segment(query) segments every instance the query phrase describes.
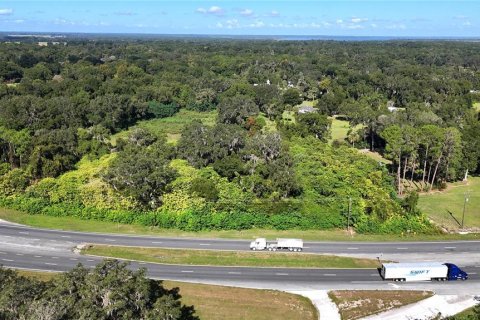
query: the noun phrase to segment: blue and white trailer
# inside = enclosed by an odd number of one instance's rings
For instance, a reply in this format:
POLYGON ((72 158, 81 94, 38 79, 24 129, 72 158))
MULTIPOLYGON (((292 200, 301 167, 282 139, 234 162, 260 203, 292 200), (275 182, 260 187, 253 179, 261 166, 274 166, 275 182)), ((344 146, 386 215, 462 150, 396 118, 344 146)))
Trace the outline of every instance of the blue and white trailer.
POLYGON ((401 281, 434 281, 457 280, 459 279, 464 280, 468 279, 468 274, 455 265, 450 263, 420 262, 422 263, 383 263, 381 270, 381 275, 384 280, 401 281))

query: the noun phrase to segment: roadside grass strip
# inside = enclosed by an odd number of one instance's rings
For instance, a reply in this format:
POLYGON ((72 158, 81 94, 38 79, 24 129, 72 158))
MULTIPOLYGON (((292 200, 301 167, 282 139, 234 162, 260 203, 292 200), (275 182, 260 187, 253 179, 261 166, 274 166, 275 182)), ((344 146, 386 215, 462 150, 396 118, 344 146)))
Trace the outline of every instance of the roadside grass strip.
POLYGON ((328 294, 330 298, 337 306, 342 320, 350 320, 357 319, 376 314, 406 305, 417 302, 430 297, 433 296, 433 292, 427 291, 387 290, 389 291, 375 290, 338 290, 334 291, 330 291, 328 294))
POLYGON ((293 294, 272 290, 250 289, 198 284, 184 283, 180 282, 164 281, 163 284, 167 288, 179 287, 182 298, 182 303, 194 306, 197 314, 200 319, 218 320, 230 319, 228 320, 265 320, 274 319, 283 320, 302 319, 309 320, 318 319, 318 315, 317 311, 309 299, 293 294))
POLYGON ((41 228, 85 232, 94 232, 106 234, 148 235, 166 237, 213 238, 234 239, 254 239, 260 237, 264 237, 269 239, 282 238, 300 238, 306 241, 376 241, 380 242, 391 241, 429 241, 440 240, 444 241, 449 240, 480 240, 480 234, 473 233, 464 235, 454 234, 436 234, 432 235, 414 234, 391 234, 387 235, 381 234, 351 234, 344 230, 279 230, 263 229, 208 231, 191 232, 174 229, 163 229, 152 226, 145 226, 133 224, 122 224, 113 222, 93 220, 85 220, 74 217, 57 217, 42 215, 32 215, 15 210, 0 208, 0 219, 29 226, 41 228))
POLYGON ((301 253, 259 252, 225 251, 201 250, 177 249, 153 248, 126 247, 102 245, 88 245, 82 251, 83 254, 105 257, 168 264, 191 265, 220 266, 276 267, 307 268, 377 268, 379 265, 378 261, 373 259, 360 259, 327 255, 316 255, 301 253))
MULTIPOLYGON (((227 319, 236 320, 242 320, 246 319, 257 320, 266 320, 270 319, 287 320, 295 319, 308 320, 318 320, 318 312, 309 299, 298 295, 272 290, 248 289, 213 285, 197 284, 173 281, 162 281, 163 286, 168 289, 178 288, 182 303, 186 305, 193 305, 197 315, 200 319, 219 320, 227 319)), ((22 270, 18 270, 19 274, 26 277, 34 278, 41 281, 49 281, 56 277, 58 273, 22 270)))

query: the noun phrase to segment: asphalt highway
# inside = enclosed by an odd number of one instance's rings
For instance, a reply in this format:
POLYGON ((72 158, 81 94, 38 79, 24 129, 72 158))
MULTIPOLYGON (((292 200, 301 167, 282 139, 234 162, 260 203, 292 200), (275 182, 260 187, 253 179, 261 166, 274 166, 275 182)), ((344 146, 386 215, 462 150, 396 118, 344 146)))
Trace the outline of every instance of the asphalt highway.
MULTIPOLYGON (((0 223, 0 264, 8 267, 52 271, 67 271, 79 263, 92 268, 101 258, 80 255, 73 252, 72 248, 81 243, 93 243, 130 246, 226 250, 248 250, 249 241, 239 240, 167 238, 88 233, 39 229, 16 225, 0 223)), ((132 262, 131 268, 145 267, 153 278, 202 282, 243 283, 289 283, 309 285, 313 283, 351 283, 380 284, 384 283, 376 269, 310 269, 231 267, 215 267, 159 264, 136 262, 132 262)), ((440 258, 446 253, 454 251, 478 254, 480 250, 480 241, 457 241, 453 242, 388 243, 332 242, 305 242, 305 252, 320 254, 356 253, 376 256, 379 252, 392 253, 408 251, 432 253, 440 258)), ((480 264, 468 263, 460 266, 471 276, 468 282, 480 282, 480 264)))

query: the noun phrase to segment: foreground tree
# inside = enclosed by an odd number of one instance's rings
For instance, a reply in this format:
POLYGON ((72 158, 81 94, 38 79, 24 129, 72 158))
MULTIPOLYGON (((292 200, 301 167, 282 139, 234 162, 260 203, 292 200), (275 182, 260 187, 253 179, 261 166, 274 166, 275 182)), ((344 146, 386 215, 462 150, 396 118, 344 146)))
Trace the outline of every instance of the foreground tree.
POLYGON ((122 319, 157 319, 172 320, 176 319, 191 320, 198 319, 194 314, 194 309, 181 304, 177 287, 169 291, 162 286, 160 281, 148 279, 146 275, 146 270, 133 271, 128 268, 128 263, 111 260, 105 260, 92 269, 87 269, 80 264, 70 271, 60 275, 45 283, 20 276, 14 271, 0 268, 0 318, 5 320, 22 319, 60 319, 64 320, 83 319, 117 320, 122 319))

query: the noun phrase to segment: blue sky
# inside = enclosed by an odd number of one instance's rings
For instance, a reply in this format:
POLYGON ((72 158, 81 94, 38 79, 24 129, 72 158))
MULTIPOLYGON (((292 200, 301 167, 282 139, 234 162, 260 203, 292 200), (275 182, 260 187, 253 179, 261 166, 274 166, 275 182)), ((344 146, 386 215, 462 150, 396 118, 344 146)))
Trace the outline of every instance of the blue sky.
POLYGON ((117 33, 186 34, 273 35, 391 36, 462 37, 480 37, 480 1, 359 1, 325 1, 321 0, 299 1, 274 0, 256 1, 233 1, 229 0, 207 1, 182 0, 172 1, 155 0, 145 1, 118 0, 114 1, 26 1, 0 1, 0 31, 74 32, 117 33))

